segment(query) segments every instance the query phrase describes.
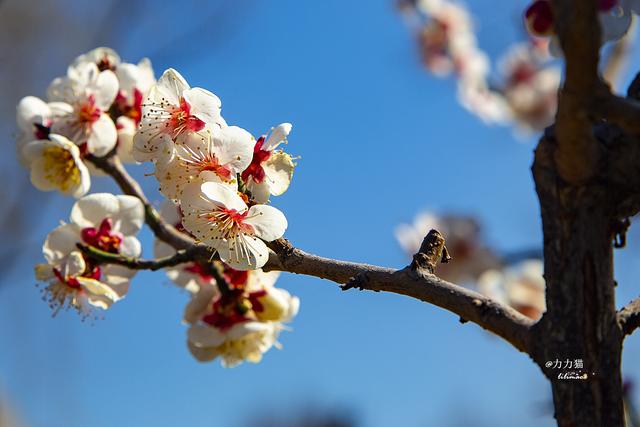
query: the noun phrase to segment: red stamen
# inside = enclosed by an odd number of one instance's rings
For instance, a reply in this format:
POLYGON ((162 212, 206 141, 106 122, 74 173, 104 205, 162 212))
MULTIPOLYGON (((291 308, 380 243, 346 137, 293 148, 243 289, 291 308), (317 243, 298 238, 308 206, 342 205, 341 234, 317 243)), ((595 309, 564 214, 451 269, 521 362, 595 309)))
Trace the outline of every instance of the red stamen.
POLYGON ((262 150, 262 147, 265 141, 265 137, 261 136, 256 142, 251 163, 241 174, 242 180, 246 182, 250 176, 257 183, 263 182, 265 178, 265 173, 262 164, 271 157, 272 151, 262 150))
POLYGON ((93 94, 88 97, 86 102, 81 105, 78 111, 78 119, 81 123, 86 124, 91 124, 97 121, 101 116, 102 112, 95 104, 95 97, 93 94))
POLYGON ((109 218, 105 218, 101 223, 97 229, 93 227, 89 227, 81 229, 81 237, 83 241, 89 245, 111 253, 119 253, 119 248, 124 236, 120 233, 112 232, 112 220, 109 218))

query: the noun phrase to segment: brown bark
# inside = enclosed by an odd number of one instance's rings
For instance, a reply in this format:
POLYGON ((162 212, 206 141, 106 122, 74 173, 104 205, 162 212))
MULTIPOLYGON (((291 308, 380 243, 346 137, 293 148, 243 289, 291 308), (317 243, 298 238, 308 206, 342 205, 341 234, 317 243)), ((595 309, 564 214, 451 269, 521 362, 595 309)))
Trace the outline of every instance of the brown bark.
POLYGON ((552 136, 547 135, 537 148, 533 171, 541 207, 544 237, 545 278, 547 285, 547 311, 539 323, 532 328, 532 356, 552 383, 556 419, 559 426, 624 426, 622 395, 621 365, 622 331, 618 323, 615 305, 615 283, 613 273, 613 244, 615 217, 615 194, 609 190, 607 183, 594 179, 580 185, 569 184, 558 175, 554 154, 558 147, 552 136), (558 359, 562 361, 579 359, 583 360, 586 379, 574 380, 557 378, 560 371, 546 364, 558 359))

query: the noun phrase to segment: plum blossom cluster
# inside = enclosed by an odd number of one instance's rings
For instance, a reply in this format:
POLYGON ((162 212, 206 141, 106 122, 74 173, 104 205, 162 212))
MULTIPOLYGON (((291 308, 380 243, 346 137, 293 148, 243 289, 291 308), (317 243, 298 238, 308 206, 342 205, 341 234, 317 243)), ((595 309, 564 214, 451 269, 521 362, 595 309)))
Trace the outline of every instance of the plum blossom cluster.
MULTIPOLYGON (((210 263, 195 260, 166 269, 166 273, 172 282, 184 289, 192 296, 185 310, 183 321, 190 326, 188 333, 188 348, 197 360, 205 362, 220 357, 223 365, 227 367, 235 366, 245 360, 256 363, 261 360, 262 354, 274 346, 280 347, 277 339, 280 332, 287 329, 284 324, 292 320, 297 313, 299 305, 298 298, 291 296, 286 290, 274 287, 279 272, 265 272, 260 269, 252 270, 237 270, 224 263, 222 272, 224 283, 216 282, 210 263)), ((167 222, 184 232, 182 209, 167 200, 162 207, 161 215, 167 222)), ((154 246, 155 256, 159 258, 170 256, 175 253, 175 249, 157 238, 154 246)))
MULTIPOLYGON (((208 250, 208 255, 172 263, 164 269, 169 279, 192 296, 182 320, 188 325, 188 348, 200 362, 221 358, 223 366, 235 366, 243 361, 258 362, 267 350, 278 345, 277 337, 298 312, 299 300, 274 284, 279 274, 262 270, 269 257, 267 243, 283 236, 288 224, 283 213, 269 204, 271 197, 281 195, 289 188, 295 164, 294 158, 282 149, 293 126, 282 122, 256 138, 245 129, 227 124, 221 114, 221 100, 207 89, 191 87, 177 70, 167 69, 157 81, 148 58, 136 64, 122 62, 116 51, 101 47, 75 58, 65 75, 52 80, 45 100, 31 96, 23 98, 17 106, 17 154, 22 164, 30 170, 33 185, 44 192, 56 190, 76 198, 68 223, 63 223, 48 235, 42 249, 46 263, 36 265, 36 278, 43 283, 42 292, 56 315, 62 309, 72 308, 86 317, 107 309, 126 296, 143 248, 135 236, 149 216, 158 218, 142 195, 89 194, 91 175, 101 175, 99 158, 136 164, 151 163, 161 192, 166 198, 158 219, 208 250)), ((157 260, 174 256, 177 249, 158 237, 154 249, 157 260)))
POLYGON ((473 217, 454 214, 445 214, 439 215, 431 211, 420 212, 411 224, 401 224, 396 227, 395 234, 397 240, 408 257, 418 252, 423 239, 431 229, 436 229, 443 234, 448 252, 452 256, 453 262, 438 265, 437 274, 444 279, 470 287, 485 295, 514 308, 523 314, 537 320, 545 310, 545 284, 542 274, 542 262, 538 259, 530 258, 528 253, 524 257, 518 256, 517 262, 512 266, 510 261, 499 255, 483 242, 480 225, 473 217))
MULTIPOLYGON (((632 23, 633 13, 637 14, 640 13, 640 1, 636 0, 597 0, 598 16, 600 22, 602 43, 618 40, 624 36, 628 31, 632 23)), ((541 37, 548 37, 551 39, 550 46, 551 53, 555 56, 562 56, 562 52, 560 46, 556 33, 555 24, 555 18, 551 0, 535 0, 526 9, 524 15, 525 25, 528 31, 532 36, 541 37)))
POLYGON ((551 66, 547 41, 534 39, 512 46, 499 62, 499 73, 492 73, 490 60, 478 45, 469 11, 460 3, 449 0, 417 0, 400 2, 411 26, 417 34, 423 62, 428 70, 439 77, 454 75, 457 81, 459 102, 468 110, 488 124, 513 124, 516 129, 525 133, 543 129, 551 123, 555 112, 561 75, 559 68, 551 66))
POLYGON ((136 64, 122 62, 117 53, 107 48, 98 48, 76 58, 68 68, 66 75, 54 79, 48 88, 45 100, 30 95, 22 99, 17 106, 17 121, 19 132, 17 139, 17 153, 22 165, 30 170, 32 184, 41 191, 57 191, 78 198, 86 194, 90 188, 92 168, 85 160, 88 155, 103 156, 116 148, 124 161, 132 161, 132 140, 141 116, 142 101, 155 82, 154 73, 149 60, 145 58, 136 64))

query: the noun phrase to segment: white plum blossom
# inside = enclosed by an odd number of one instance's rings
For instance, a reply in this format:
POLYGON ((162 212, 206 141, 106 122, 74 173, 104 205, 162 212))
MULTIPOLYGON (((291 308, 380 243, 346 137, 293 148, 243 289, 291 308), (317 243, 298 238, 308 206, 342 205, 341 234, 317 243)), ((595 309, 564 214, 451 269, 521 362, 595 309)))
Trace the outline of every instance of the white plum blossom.
POLYGON ((139 129, 134 138, 134 157, 139 161, 148 161, 161 159, 165 161, 170 161, 174 153, 174 142, 179 142, 181 137, 186 134, 203 131, 208 125, 215 129, 227 126, 220 114, 221 108, 221 101, 216 95, 202 88, 191 88, 184 78, 175 69, 167 69, 150 91, 142 106, 142 116, 139 129))
POLYGON ((67 111, 56 120, 51 127, 51 131, 66 136, 78 145, 82 146, 86 143, 86 151, 97 156, 103 156, 113 149, 116 144, 117 138, 116 126, 107 112, 118 94, 118 79, 111 70, 100 71, 94 63, 85 63, 75 68, 70 67, 67 77, 55 79, 48 89, 49 101, 60 101, 69 104, 67 111))
POLYGON ((504 83, 501 89, 507 103, 511 109, 512 117, 516 124, 525 131, 539 131, 550 125, 554 120, 557 104, 557 95, 561 80, 561 73, 560 69, 546 65, 546 60, 535 46, 529 43, 521 43, 513 46, 504 57, 501 62, 502 74, 504 78, 504 83))
POLYGON ((471 58, 473 53, 477 51, 477 43, 473 28, 471 17, 467 10, 460 4, 446 0, 423 0, 416 2, 415 9, 419 16, 420 23, 417 28, 418 36, 423 62, 427 68, 437 76, 446 76, 454 72, 459 73, 466 67, 465 63, 471 58))
POLYGON ((223 184, 215 182, 194 182, 185 187, 181 201, 181 208, 184 214, 183 223, 185 229, 200 241, 216 250, 223 262, 238 270, 260 269, 267 261, 269 251, 264 241, 271 241, 282 237, 287 227, 287 221, 283 213, 272 206, 258 205, 248 206, 235 190, 223 184))
POLYGON ((169 199, 176 200, 181 197, 184 187, 195 180, 202 182, 207 181, 225 183, 237 189, 237 175, 245 170, 252 161, 255 140, 251 134, 244 129, 234 126, 228 126, 215 132, 210 129, 205 129, 201 132, 185 135, 181 144, 175 144, 173 159, 167 163, 156 163, 155 175, 160 184, 160 191, 169 199))
POLYGON ((460 80, 458 85, 457 92, 458 99, 462 106, 469 111, 488 124, 507 124, 512 118, 512 112, 507 102, 502 94, 491 89, 486 82, 464 80, 460 80))
POLYGON ((450 214, 438 215, 429 211, 424 211, 417 215, 412 224, 399 224, 395 230, 395 236, 407 256, 411 256, 419 251, 422 241, 431 229, 435 229, 441 233, 445 239, 447 248, 452 260, 448 263, 438 265, 438 275, 444 279, 457 283, 473 283, 485 271, 492 268, 499 268, 501 264, 497 255, 482 243, 479 224, 471 217, 450 214))
POLYGON ((479 292, 496 300, 512 307, 527 316, 535 320, 539 319, 546 309, 545 294, 545 283, 543 275, 543 263, 539 260, 526 260, 513 267, 504 270, 490 269, 483 273, 478 279, 477 285, 479 292))
POLYGON ((61 135, 50 134, 47 139, 36 140, 25 144, 22 148, 22 156, 26 165, 30 170, 30 176, 32 184, 41 191, 59 191, 66 195, 78 198, 86 194, 90 188, 90 173, 81 158, 79 147, 61 135))
POLYGON ((80 55, 74 59, 69 68, 74 69, 82 67, 88 63, 92 63, 96 65, 100 71, 108 70, 115 71, 121 62, 121 59, 115 50, 107 47, 99 47, 80 55))
POLYGON ((273 284, 277 278, 278 273, 265 273, 259 270, 245 272, 243 279, 237 281, 224 293, 217 293, 206 290, 195 294, 185 311, 185 320, 193 325, 188 329, 188 346, 193 356, 198 360, 204 362, 220 357, 224 367, 233 367, 245 361, 257 363, 261 360, 263 354, 273 346, 278 346, 277 339, 279 332, 284 329, 283 322, 289 322, 297 314, 299 307, 299 300, 289 294, 286 290, 275 288, 273 284))
POLYGON ((36 275, 39 280, 47 282, 44 292, 47 300, 56 314, 62 308, 74 308, 84 315, 89 315, 94 307, 106 309, 125 296, 128 290, 130 279, 136 272, 116 264, 100 265, 83 255, 77 247, 78 243, 94 247, 103 251, 128 257, 139 257, 141 252, 141 246, 135 235, 141 229, 144 219, 144 208, 140 200, 132 196, 123 195, 117 196, 106 193, 96 193, 84 197, 76 202, 72 209, 69 223, 64 223, 49 233, 43 247, 43 252, 47 263, 36 265, 36 275))
POLYGON ((287 138, 293 125, 287 123, 283 123, 271 129, 268 135, 260 137, 256 142, 253 151, 253 156, 250 163, 240 176, 251 194, 252 199, 259 203, 266 203, 271 195, 277 196, 282 194, 289 188, 295 165, 291 156, 283 151, 276 149, 283 143, 287 143, 287 138))
POLYGON ((137 91, 145 96, 156 82, 152 64, 148 58, 144 58, 136 64, 128 63, 123 63, 117 66, 115 72, 119 82, 120 91, 125 93, 128 96, 132 96, 137 91))
POLYGON ((69 108, 68 104, 55 102, 47 103, 39 98, 32 96, 26 96, 19 101, 16 110, 16 119, 19 130, 16 147, 19 159, 22 165, 26 167, 27 163, 23 155, 23 148, 26 143, 36 140, 40 140, 47 139, 49 135, 51 126, 56 118, 66 113, 69 108))

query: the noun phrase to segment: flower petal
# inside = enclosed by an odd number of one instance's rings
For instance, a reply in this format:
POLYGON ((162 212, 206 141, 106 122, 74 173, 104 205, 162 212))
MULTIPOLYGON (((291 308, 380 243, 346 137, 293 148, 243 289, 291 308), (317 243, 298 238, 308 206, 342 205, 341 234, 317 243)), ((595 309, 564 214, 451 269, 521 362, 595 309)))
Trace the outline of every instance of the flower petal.
POLYGON ((244 223, 253 226, 255 236, 259 237, 266 241, 271 241, 282 237, 288 225, 287 220, 283 213, 279 210, 271 206, 265 205, 255 205, 250 208, 244 223))
POLYGON ((115 195, 108 193, 94 193, 79 199, 72 208, 70 218, 71 222, 81 228, 90 227, 98 227, 104 218, 112 218, 118 213, 120 206, 119 200, 115 195))
POLYGON ((140 241, 134 236, 124 236, 119 248, 119 253, 124 256, 128 257, 132 257, 136 258, 140 256, 142 250, 140 241))
POLYGON ((144 223, 145 211, 142 202, 136 197, 128 195, 117 195, 116 198, 118 202, 118 209, 112 218, 114 222, 114 228, 126 235, 136 234, 142 227, 144 223))
POLYGON ((105 155, 111 151, 115 147, 118 136, 115 124, 107 114, 102 114, 98 120, 91 125, 91 131, 87 141, 87 148, 90 153, 100 157, 105 155))
POLYGON ((222 129, 212 136, 212 144, 214 147, 220 163, 227 166, 231 170, 232 174, 240 173, 248 167, 252 160, 255 141, 253 137, 248 131, 236 126, 231 126, 222 129))
POLYGON ((269 252, 265 243, 261 240, 253 236, 239 234, 234 239, 222 241, 219 240, 210 242, 216 249, 222 261, 226 263, 231 267, 235 269, 244 271, 258 269, 265 265, 268 259, 269 252))
POLYGON ((224 343, 225 339, 225 335, 218 330, 217 328, 203 325, 195 325, 190 327, 187 333, 189 341, 197 347, 217 347, 224 343))
POLYGON ((96 106, 103 111, 107 111, 115 99, 119 89, 118 79, 115 73, 109 70, 106 70, 99 73, 95 80, 90 85, 88 89, 93 96, 94 94, 96 106))
POLYGON ((212 301, 218 293, 214 285, 212 284, 208 284, 200 287, 198 291, 191 299, 185 308, 183 319, 185 323, 191 324, 195 323, 201 319, 205 314, 212 301))
POLYGON ((64 224, 57 227, 47 235, 47 237, 43 245, 43 254, 48 263, 55 265, 59 264, 72 252, 77 250, 76 244, 81 241, 80 232, 80 228, 73 224, 64 224))
POLYGON ((272 151, 280 145, 281 143, 286 142, 288 136, 293 126, 289 123, 283 123, 271 129, 270 133, 263 146, 263 150, 272 151))
POLYGON ((265 180, 268 184, 270 194, 277 196, 283 194, 289 187, 292 177, 295 165, 290 155, 281 151, 273 153, 263 166, 265 174, 265 180))
POLYGON ((221 101, 216 95, 202 88, 192 88, 184 91, 182 95, 191 108, 190 114, 194 116, 206 123, 212 124, 216 124, 219 122, 221 107, 221 101))
POLYGON ((247 206, 237 193, 228 187, 220 183, 214 182, 205 182, 200 185, 201 194, 214 205, 220 207, 228 209, 234 209, 240 212, 247 210, 247 206))
POLYGON ((184 91, 189 89, 189 85, 179 72, 172 68, 168 68, 158 80, 150 95, 159 101, 163 98, 172 105, 179 105, 180 99, 184 91))
POLYGON ((17 123, 21 130, 32 135, 33 133, 33 127, 34 123, 41 124, 51 115, 51 111, 48 105, 42 99, 32 96, 28 96, 23 98, 22 98, 18 104, 16 111, 16 115, 17 123))

